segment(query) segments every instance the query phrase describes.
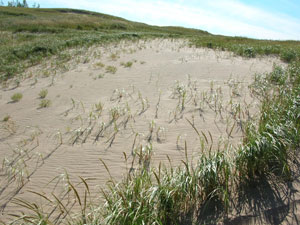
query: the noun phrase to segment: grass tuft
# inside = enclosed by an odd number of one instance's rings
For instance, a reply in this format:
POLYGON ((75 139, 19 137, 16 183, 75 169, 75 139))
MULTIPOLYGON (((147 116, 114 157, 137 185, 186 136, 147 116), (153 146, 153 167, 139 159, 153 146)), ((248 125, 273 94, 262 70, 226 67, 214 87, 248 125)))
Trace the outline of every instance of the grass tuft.
POLYGON ((39 92, 39 96, 42 100, 43 99, 47 96, 48 92, 48 90, 47 89, 43 89, 39 92))
POLYGON ((22 93, 16 93, 12 95, 11 98, 12 102, 18 102, 22 99, 23 95, 22 93))
POLYGON ((39 108, 46 108, 50 106, 51 104, 51 100, 47 99, 42 99, 40 102, 39 106, 41 107, 39 108))
POLYGON ((114 66, 107 66, 106 69, 106 73, 116 74, 115 73, 117 72, 117 68, 114 66))

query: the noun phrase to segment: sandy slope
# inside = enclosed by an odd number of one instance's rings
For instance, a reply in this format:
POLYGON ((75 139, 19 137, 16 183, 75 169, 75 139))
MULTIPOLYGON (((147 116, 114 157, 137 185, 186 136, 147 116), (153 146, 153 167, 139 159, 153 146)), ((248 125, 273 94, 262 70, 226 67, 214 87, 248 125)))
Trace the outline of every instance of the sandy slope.
MULTIPOLYGON (((170 156, 174 164, 178 164, 184 157, 184 141, 187 141, 188 153, 189 157, 196 157, 201 153, 199 138, 187 119, 193 123, 198 130, 203 132, 208 140, 208 144, 201 132, 201 140, 208 146, 217 149, 219 144, 230 142, 235 147, 241 142, 242 133, 239 125, 234 123, 233 115, 239 103, 244 111, 236 114, 244 118, 258 110, 256 100, 251 98, 248 88, 254 74, 271 71, 273 63, 280 63, 275 58, 245 59, 226 53, 188 47, 185 41, 155 40, 146 42, 142 41, 133 43, 123 42, 117 45, 94 47, 83 57, 86 63, 78 63, 75 58, 69 65, 71 69, 66 72, 57 72, 55 76, 46 77, 38 76, 40 68, 36 68, 31 71, 37 78, 26 79, 16 89, 11 86, 0 89, 0 120, 9 114, 10 120, 0 123, 0 160, 8 159, 1 173, 0 203, 2 207, 3 218, 9 213, 17 213, 19 208, 11 203, 12 197, 23 197, 30 200, 37 198, 27 190, 50 193, 53 189, 57 193, 64 189, 62 184, 54 185, 59 178, 65 178, 63 174, 67 171, 71 178, 77 181, 79 176, 92 179, 88 181, 94 196, 108 179, 108 174, 98 158, 102 158, 109 168, 112 176, 119 180, 126 171, 123 152, 132 160, 132 152, 152 143, 153 154, 152 163, 156 164, 167 159, 166 155, 170 156), (52 100, 48 108, 40 108, 39 92, 43 89, 49 90, 46 99, 52 100), (10 97, 17 92, 23 93, 23 97, 19 102, 11 103, 10 97), (106 71, 106 66, 114 66, 118 69, 114 75, 106 71), (184 108, 178 96, 186 90, 184 108), (94 106, 100 101, 103 105, 102 112, 94 106), (133 62, 131 67, 124 67, 121 63, 133 62), (112 112, 114 112, 116 121, 112 122, 112 112), (49 184, 54 177, 58 178, 49 184)), ((227 154, 231 154, 235 151, 231 149, 227 154)))

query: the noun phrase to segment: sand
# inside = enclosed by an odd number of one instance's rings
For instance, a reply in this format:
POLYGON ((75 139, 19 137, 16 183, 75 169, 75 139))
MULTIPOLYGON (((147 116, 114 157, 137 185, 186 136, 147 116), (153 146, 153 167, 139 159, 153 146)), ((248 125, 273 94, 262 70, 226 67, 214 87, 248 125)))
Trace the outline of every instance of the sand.
POLYGON ((66 173, 73 182, 80 182, 79 176, 87 179, 93 197, 99 196, 100 187, 105 187, 109 175, 99 159, 103 159, 115 180, 120 181, 129 168, 125 161, 124 152, 130 163, 134 153, 143 149, 152 149, 152 165, 157 165, 161 162, 167 163, 167 155, 171 158, 173 165, 179 165, 184 156, 184 144, 186 140, 189 159, 196 159, 202 152, 200 138, 207 147, 215 150, 229 143, 228 154, 234 154, 234 150, 242 141, 242 130, 238 122, 254 116, 259 110, 258 100, 252 97, 248 87, 251 83, 255 74, 262 74, 271 71, 274 63, 281 64, 277 58, 262 58, 248 59, 237 57, 230 53, 189 47, 185 40, 164 40, 158 39, 149 41, 127 42, 105 46, 93 46, 82 56, 75 55, 71 61, 65 64, 69 71, 58 70, 55 75, 45 72, 52 70, 49 62, 45 67, 37 66, 26 72, 34 76, 22 80, 18 86, 12 84, 0 90, 0 161, 5 162, 0 175, 1 182, 0 199, 2 218, 7 219, 9 214, 19 212, 20 208, 11 202, 13 198, 39 201, 36 195, 28 191, 34 191, 42 193, 61 192, 65 189, 66 173), (48 89, 46 98, 52 102, 49 107, 41 108, 39 94, 42 89, 48 89), (11 96, 15 93, 23 93, 23 98, 18 102, 11 102, 11 96), (191 124, 201 133, 199 137, 191 124), (9 115, 8 121, 1 120, 9 115), (239 107, 243 110, 238 112, 239 107))

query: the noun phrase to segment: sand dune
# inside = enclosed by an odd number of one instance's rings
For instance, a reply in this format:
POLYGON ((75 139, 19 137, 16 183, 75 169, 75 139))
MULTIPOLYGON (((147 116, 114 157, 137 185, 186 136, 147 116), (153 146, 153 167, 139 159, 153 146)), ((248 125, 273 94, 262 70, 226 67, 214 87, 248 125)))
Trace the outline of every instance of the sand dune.
POLYGON ((201 142, 214 150, 229 143, 233 146, 228 149, 228 154, 234 154, 234 149, 242 140, 242 125, 237 122, 254 116, 259 109, 258 101, 251 97, 249 86, 255 74, 270 72, 274 63, 281 63, 277 58, 263 58, 247 59, 236 57, 229 53, 189 47, 187 42, 182 40, 158 40, 131 42, 123 42, 113 45, 90 48, 81 59, 85 59, 83 63, 76 57, 66 64, 70 69, 65 72, 57 71, 55 76, 42 77, 42 72, 51 69, 51 64, 44 68, 38 66, 28 71, 34 75, 21 82, 21 85, 15 88, 13 84, 0 90, 0 120, 9 115, 9 120, 0 122, 0 160, 4 162, 0 177, 1 181, 0 200, 2 217, 6 219, 9 213, 17 213, 20 209, 11 202, 14 197, 35 200, 37 196, 27 191, 32 191, 49 193, 53 191, 57 194, 64 189, 63 182, 56 183, 60 178, 61 182, 67 173, 75 181, 80 176, 87 179, 93 196, 99 196, 99 188, 104 186, 109 176, 99 158, 105 162, 114 178, 119 181, 128 170, 124 157, 123 151, 131 162, 134 153, 142 148, 153 150, 152 164, 157 166, 159 162, 167 162, 167 154, 176 166, 184 157, 184 142, 186 141, 189 158, 196 158, 201 152, 201 142), (39 94, 42 89, 47 89, 48 93, 45 99, 51 100, 49 105, 41 108, 39 94), (23 98, 18 102, 11 102, 11 96, 15 93, 23 93, 23 98), (201 132, 200 139, 193 126, 201 132))

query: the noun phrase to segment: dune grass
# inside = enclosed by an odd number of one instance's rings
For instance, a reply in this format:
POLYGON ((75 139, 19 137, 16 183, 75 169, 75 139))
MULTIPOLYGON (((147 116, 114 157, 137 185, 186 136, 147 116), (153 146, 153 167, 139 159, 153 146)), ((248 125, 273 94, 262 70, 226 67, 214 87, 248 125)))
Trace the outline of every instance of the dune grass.
POLYGON ((12 95, 11 98, 12 102, 18 102, 22 99, 23 95, 22 93, 16 93, 12 95))
MULTIPOLYGON (((296 62, 289 65, 286 70, 276 67, 272 73, 264 75, 253 83, 253 88, 265 89, 263 93, 257 90, 262 100, 261 113, 258 126, 249 121, 246 127, 246 132, 243 145, 239 148, 234 158, 227 156, 228 149, 222 148, 216 152, 202 155, 196 165, 192 165, 186 156, 182 166, 174 168, 170 166, 159 166, 159 168, 150 168, 141 163, 139 170, 128 175, 120 184, 111 185, 108 192, 104 192, 106 202, 104 210, 104 223, 109 224, 183 224, 187 217, 196 218, 197 211, 212 201, 218 201, 223 207, 225 215, 230 206, 230 201, 233 192, 238 192, 240 183, 250 185, 258 178, 274 176, 281 180, 287 181, 292 179, 291 164, 299 147, 300 139, 299 133, 300 129, 299 115, 300 73, 300 63, 296 62)), ((143 156, 148 152, 141 152, 138 156, 140 162, 149 157, 143 156)), ((187 151, 187 144, 184 149, 187 151)))
MULTIPOLYGON (((253 93, 261 102, 260 116, 258 121, 247 120, 244 130, 243 144, 235 151, 237 152, 233 157, 227 154, 233 151, 231 145, 224 144, 213 152, 207 140, 204 149, 196 163, 188 157, 188 143, 184 143, 185 157, 182 161, 182 165, 174 167, 169 158, 170 165, 152 166, 151 161, 153 150, 151 142, 144 146, 137 146, 132 154, 132 161, 124 154, 128 168, 127 174, 122 181, 117 183, 111 175, 106 189, 101 190, 106 203, 87 207, 89 186, 86 182, 84 194, 76 190, 76 185, 69 182, 68 194, 73 193, 77 203, 82 210, 77 214, 71 216, 71 210, 67 209, 62 200, 56 197, 56 201, 48 200, 53 208, 66 208, 59 212, 58 220, 52 217, 52 211, 45 211, 43 207, 19 199, 16 203, 30 210, 32 213, 17 217, 19 221, 30 222, 34 224, 57 224, 63 222, 74 224, 189 224, 206 223, 201 217, 201 212, 205 211, 211 205, 221 208, 218 219, 226 218, 227 213, 231 211, 233 197, 247 186, 252 187, 259 179, 271 179, 278 183, 293 180, 293 162, 298 153, 300 137, 299 103, 300 89, 300 62, 293 62, 285 69, 276 66, 270 74, 257 75, 250 87, 253 93), (60 218, 68 217, 65 221, 60 218)), ((111 108, 111 121, 117 121, 120 117, 119 112, 111 108)), ((104 161, 100 160, 109 174, 110 172, 104 161)), ((96 110, 102 110, 102 106, 96 106, 96 110)), ((216 219, 207 223, 216 223, 216 219)), ((41 196, 45 199, 49 198, 45 195, 41 196)))
MULTIPOLYGON (((187 221, 198 221, 198 212, 213 202, 220 204, 224 216, 230 210, 233 193, 242 189, 241 184, 250 186, 262 177, 288 181, 293 179, 291 165, 299 150, 300 112, 300 81, 299 42, 291 41, 277 41, 257 40, 235 37, 214 36, 202 31, 173 27, 156 27, 132 22, 119 18, 87 11, 67 9, 20 9, 0 7, 0 80, 5 81, 15 77, 30 66, 38 64, 46 58, 71 48, 128 39, 151 37, 181 37, 190 38, 191 45, 233 52, 244 57, 255 57, 269 55, 278 56, 289 64, 286 69, 277 67, 269 74, 257 75, 250 89, 261 103, 260 116, 257 124, 253 120, 246 121, 243 142, 234 157, 229 157, 230 145, 225 145, 213 152, 206 145, 207 154, 200 155, 197 164, 187 157, 188 146, 185 142, 186 156, 181 166, 163 165, 156 168, 150 164, 153 151, 151 143, 137 148, 132 153, 134 161, 127 164, 138 165, 135 170, 132 165, 122 182, 116 183, 112 177, 103 193, 105 204, 88 208, 87 201, 89 190, 87 182, 81 178, 81 183, 86 187, 82 198, 72 183, 68 180, 68 194, 73 193, 77 202, 80 206, 80 215, 72 217, 70 211, 58 197, 53 195, 54 200, 50 200, 46 195, 40 195, 52 206, 49 212, 36 204, 16 199, 17 204, 32 211, 27 215, 18 215, 16 223, 51 224, 63 223, 62 218, 66 218, 66 223, 75 224, 183 224, 187 221), (88 16, 86 20, 81 20, 81 14, 88 16), (70 15, 75 16, 74 20, 66 20, 70 15), (58 17, 59 23, 52 22, 54 17, 58 17), (57 210, 59 215, 53 213, 52 209, 57 210)), ((179 110, 184 111, 186 95, 185 87, 177 84, 174 90, 175 97, 179 99, 179 110)), ((115 124, 123 112, 116 108, 111 108, 111 124, 115 124)), ((140 96, 142 114, 148 107, 147 99, 140 96)), ((94 109, 100 114, 104 108, 100 102, 94 109)), ((150 133, 153 132, 155 124, 149 126, 150 133)), ((114 141, 118 129, 109 140, 114 141)), ((191 121, 190 123, 195 131, 199 133, 191 121)), ((102 161, 105 168, 109 171, 107 165, 102 161)))
POLYGON ((240 37, 236 37, 205 35, 201 35, 203 36, 193 38, 191 41, 191 45, 198 47, 202 47, 220 50, 223 51, 230 51, 238 55, 250 58, 253 58, 259 56, 279 56, 283 61, 288 62, 299 60, 300 56, 300 50, 299 41, 282 41, 260 40, 252 39, 240 37))
POLYGON ((121 18, 88 11, 71 9, 48 9, 5 7, 0 7, 0 82, 6 81, 19 75, 27 68, 39 64, 46 58, 55 55, 61 55, 64 51, 72 48, 87 47, 96 44, 104 44, 108 42, 117 42, 125 39, 134 40, 144 38, 158 37, 187 38, 191 39, 191 44, 200 47, 206 47, 215 49, 232 51, 239 55, 247 57, 254 57, 260 55, 274 55, 279 56, 285 61, 290 62, 299 58, 299 44, 295 41, 281 41, 257 40, 238 37, 229 37, 212 35, 204 31, 179 27, 166 27, 150 26, 145 24, 129 21, 121 18))
POLYGON ((6 81, 23 72, 27 68, 39 64, 46 58, 54 55, 58 55, 65 50, 78 47, 88 47, 94 44, 103 44, 109 42, 116 42, 126 39, 132 40, 133 39, 153 37, 179 37, 185 35, 202 34, 206 34, 206 32, 199 30, 182 28, 150 26, 145 24, 128 21, 124 19, 104 14, 81 10, 69 9, 44 9, 30 8, 0 7, 0 82, 6 81))

